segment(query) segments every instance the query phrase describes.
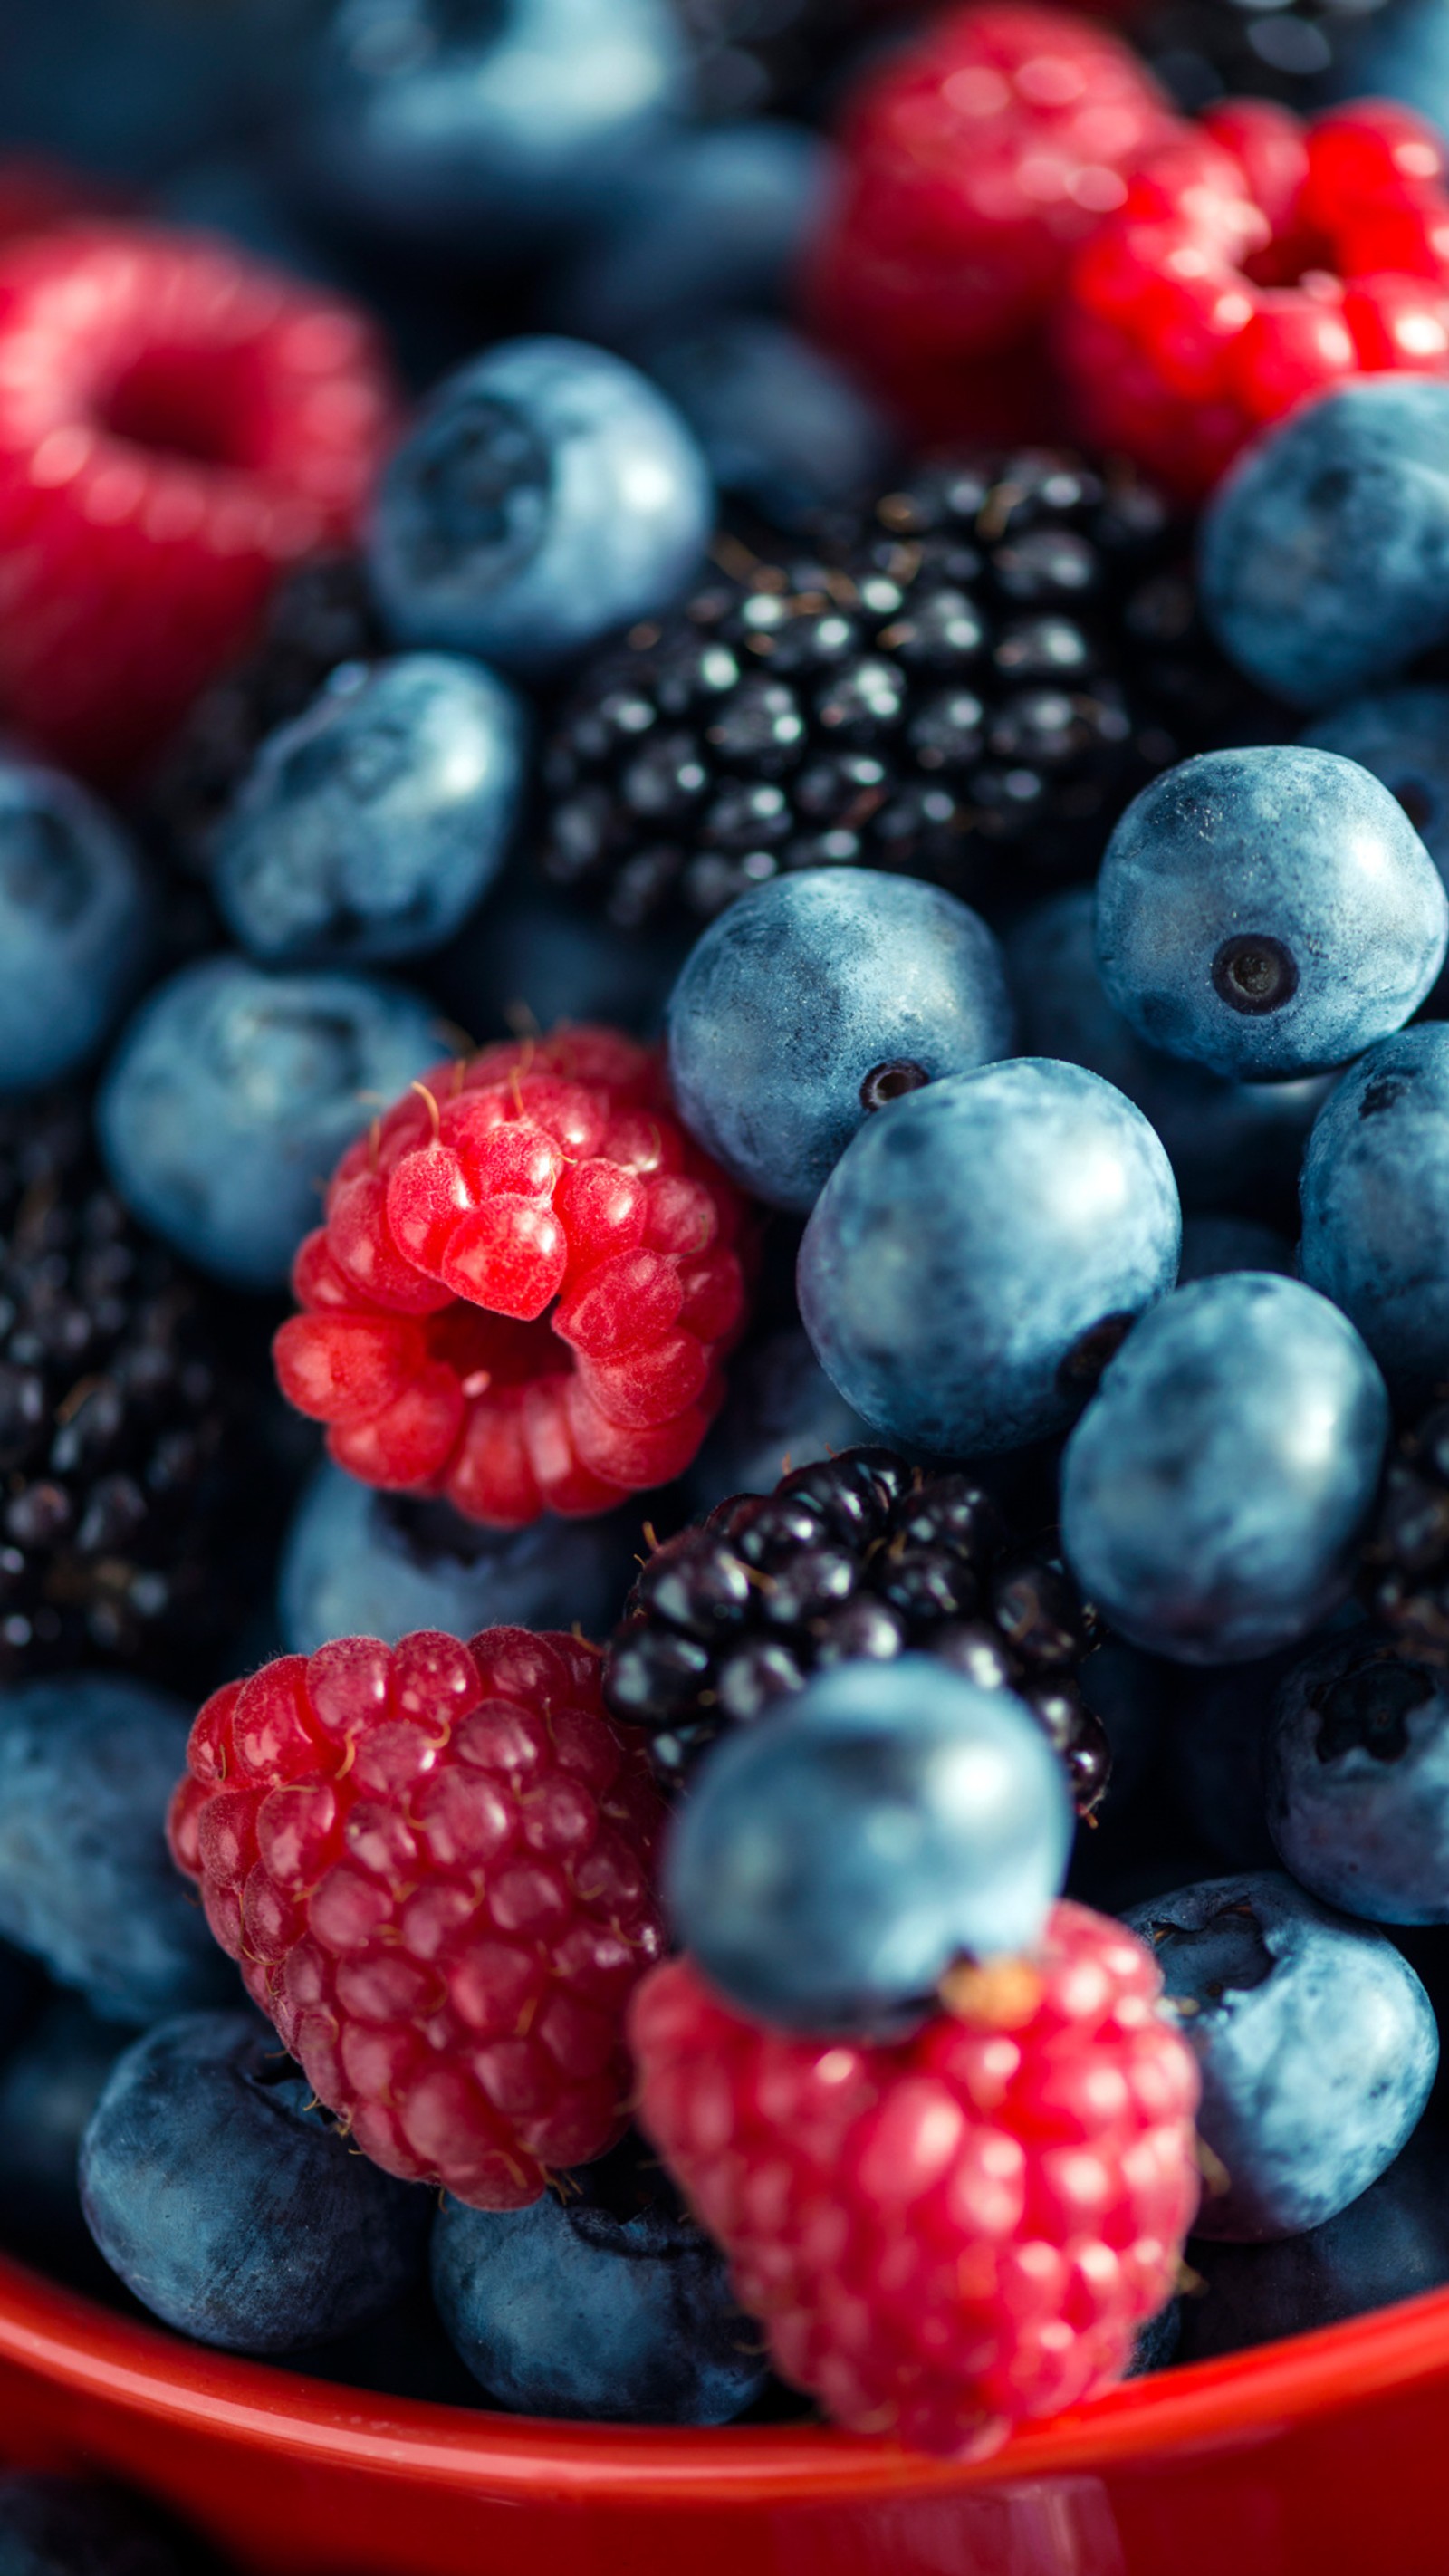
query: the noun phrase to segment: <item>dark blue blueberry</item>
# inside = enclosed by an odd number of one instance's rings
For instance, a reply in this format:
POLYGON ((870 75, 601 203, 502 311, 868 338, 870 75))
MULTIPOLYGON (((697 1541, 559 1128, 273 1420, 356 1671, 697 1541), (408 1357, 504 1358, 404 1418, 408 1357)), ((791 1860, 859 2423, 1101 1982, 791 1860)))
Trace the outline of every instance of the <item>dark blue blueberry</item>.
POLYGON ((1301 1178, 1303 1225, 1300 1257, 1303 1276, 1352 1317, 1397 1396, 1414 1405, 1428 1397, 1449 1371, 1449 1073, 1449 1024, 1434 1021, 1406 1030, 1371 1051, 1345 1075, 1315 1122, 1301 1178))
POLYGON ((1286 1236, 1255 1220, 1226 1216, 1185 1217, 1178 1280, 1179 1286, 1234 1271, 1247 1270, 1296 1276, 1296 1249, 1286 1236))
POLYGON ((157 1691, 120 1676, 76 1675, 20 1683, 0 1697, 0 1935, 41 1959, 57 1982, 79 1991, 103 2018, 138 2026, 189 2006, 224 2000, 236 1992, 236 1970, 216 1947, 190 1891, 172 1866, 163 1834, 169 1801, 185 1767, 190 1711, 157 1691))
POLYGON ((523 709, 512 691, 479 664, 453 655, 417 653, 372 665, 345 665, 307 712, 266 739, 217 835, 214 884, 218 905, 239 943, 264 965, 367 964, 408 958, 438 948, 456 933, 499 873, 517 822, 524 788, 527 729, 523 709))
POLYGON ((1136 1326, 1067 1443, 1062 1472, 1060 1533, 1078 1582, 1116 1629, 1149 1650, 1192 1665, 1249 1661, 1304 1637, 1348 1591, 1356 1545, 1374 1501, 1389 1423, 1384 1383, 1358 1335, 1336 1308, 1297 1281, 1274 1275, 1235 1271, 1182 1289, 1136 1326))
POLYGON ((1228 654, 1249 676, 1292 702, 1323 707, 1386 679, 1449 632, 1449 385, 1421 377, 1385 374, 1359 378, 1294 411, 1242 455, 1207 507, 1201 542, 1201 593, 1208 620, 1228 654))
POLYGON ((14 757, 0 756, 0 1090, 34 1089, 76 1070, 94 1056, 141 985, 156 942, 156 907, 139 861, 120 829, 87 792, 65 776, 14 757))
POLYGON ((123 1035, 101 1090, 97 1113, 101 1143, 116 1191, 138 1217, 199 1267, 240 1286, 261 1289, 284 1284, 299 1240, 320 1220, 320 1190, 344 1148, 376 1112, 437 1061, 444 1049, 432 1005, 407 990, 353 974, 268 975, 240 958, 216 955, 181 970, 150 996, 123 1035))
POLYGON ((0 2234, 12 2250, 67 2272, 101 2270, 82 2218, 78 2194, 78 2155, 82 2135, 127 2036, 113 2024, 101 2021, 76 1997, 58 1997, 50 2004, 27 2039, 0 2069, 0 2234))
POLYGON ((268 161, 244 151, 213 153, 177 168, 155 194, 156 210, 168 223, 221 235, 250 255, 336 290, 348 291, 351 282, 343 265, 303 223, 268 161))
POLYGON ((1108 1084, 1074 1066, 1036 1058, 986 1066, 902 1097, 866 1121, 831 1174, 804 1232, 798 1275, 801 1314, 818 1357, 842 1395, 875 1431, 900 1445, 950 1457, 1018 1447, 1069 1423, 1127 1325, 1173 1286, 1179 1250, 1180 1210, 1167 1156, 1142 1114, 1108 1084))
POLYGON ((609 2422, 710 2425, 728 2422, 752 2402, 768 2377, 760 2329, 737 2309, 723 2254, 690 2216, 657 2161, 632 2139, 607 2157, 568 2176, 528 2209, 507 2213, 480 2212, 445 2197, 433 2230, 430 2265, 434 2298, 448 2334, 469 2369, 494 2401, 518 2413, 609 2422))
POLYGON ((192 2561, 177 2550, 171 2536, 128 2496, 101 2485, 83 2484, 66 2477, 10 2471, 0 2474, 0 2576, 179 2576, 192 2561))
POLYGON ((1128 2379, 1139 2378, 1169 2368, 1178 2355, 1182 2338, 1182 2299, 1174 2298, 1138 2331, 1134 2340, 1131 2357, 1124 2375, 1128 2379))
POLYGON ((751 315, 725 315, 652 342, 642 356, 651 374, 676 404, 696 435, 716 484, 782 529, 808 528, 822 513, 851 504, 887 480, 897 452, 898 438, 885 414, 840 363, 781 322, 751 315))
POLYGON ((733 1494, 771 1493, 783 1474, 869 1441, 869 1429, 840 1396, 816 1360, 805 1332, 797 1325, 787 1325, 743 1353, 730 1367, 727 1400, 687 1479, 691 1510, 702 1514, 733 1494))
POLYGON ((1185 1210, 1277 1212, 1294 1202, 1303 1149, 1314 1115, 1331 1086, 1331 1075, 1261 1083, 1234 1082, 1149 1047, 1106 997, 1095 962, 1095 894, 1085 886, 1068 890, 1029 911, 1005 940, 1006 957, 1024 1051, 1079 1063, 1111 1082, 1142 1110, 1168 1150, 1185 1210))
POLYGON ((710 1154, 745 1188, 773 1205, 803 1211, 810 1209, 847 1144, 874 1113, 905 1093, 1004 1056, 1012 1041, 1012 1016, 998 944, 976 914, 945 890, 908 877, 832 867, 776 878, 743 897, 702 933, 682 970, 667 1011, 671 1089, 685 1123, 710 1154))
POLYGON ((1399 1028, 1433 988, 1449 941, 1449 898, 1433 861, 1395 797, 1367 770, 1334 754, 1301 746, 1263 745, 1201 754, 1164 774, 1134 800, 1113 830, 1097 884, 1097 958, 1106 994, 1149 1044, 1234 1079, 1278 1077, 1332 1068, 1399 1028))
POLYGON ((1336 39, 1332 95, 1341 99, 1382 98, 1402 101, 1449 133, 1449 23, 1438 0, 1395 0, 1393 5, 1347 18, 1344 37, 1336 39))
POLYGON ((468 1637, 493 1624, 566 1631, 576 1620, 587 1635, 605 1635, 615 1621, 631 1576, 638 1524, 621 1515, 560 1523, 546 1517, 523 1531, 501 1531, 463 1520, 446 1502, 380 1493, 324 1463, 303 1495, 285 1544, 280 1575, 280 1617, 286 1651, 309 1654, 329 1640, 363 1633, 392 1642, 422 1628, 468 1637))
POLYGON ((399 2181, 353 2150, 265 2023, 249 2012, 182 2014, 147 2033, 117 2060, 85 2131, 78 2169, 86 2223, 106 2261, 143 2305, 185 2334, 225 2349, 261 2354, 285 2353, 324 2341, 384 2311, 403 2295, 422 2265, 432 2201, 424 2188, 399 2181))
POLYGON ((6 145, 32 148, 111 181, 154 183, 191 155, 241 141, 258 120, 281 104, 296 81, 306 11, 293 0, 226 0, 226 5, 193 10, 169 0, 67 0, 62 11, 41 0, 6 0, 3 17, 5 79, 0 127, 6 145))
POLYGON ((540 336, 505 342, 455 372, 434 392, 384 472, 372 520, 368 555, 378 601, 389 629, 401 644, 473 653, 527 678, 555 675, 610 631, 665 610, 687 586, 703 557, 714 515, 714 491, 698 444, 673 405, 627 362, 582 342, 540 336))
POLYGON ((552 1029, 560 1020, 603 1022, 653 1040, 660 1034, 668 995, 682 963, 682 946, 673 937, 625 929, 552 898, 510 891, 494 899, 434 963, 429 977, 467 1033, 480 1041, 495 1035, 552 1029))
POLYGON ((624 181, 606 222, 594 229, 557 280, 549 305, 556 327, 637 357, 657 335, 674 327, 694 328, 717 315, 773 309, 787 301, 801 254, 819 219, 834 172, 832 149, 818 132, 782 120, 752 119, 683 131, 640 159, 624 181))
POLYGON ((1365 1624, 1329 1641, 1301 1662, 1282 1682, 1264 1750, 1267 1821, 1284 1866, 1324 1901, 1379 1923, 1426 1924, 1449 1923, 1449 1680, 1442 1671, 1398 1652, 1374 1629, 1365 1624))
POLYGON ((1352 759, 1377 777, 1396 798, 1433 858, 1441 876, 1449 880, 1449 689, 1419 684, 1386 689, 1353 700, 1318 720, 1302 737, 1308 745, 1352 759))
POLYGON ((1282 1874, 1267 1872, 1210 1880, 1132 1909, 1125 1918, 1153 1947, 1169 1995, 1185 2007, 1182 2031, 1198 2058, 1202 2080, 1199 2134, 1224 2173, 1209 2176, 1194 2231, 1204 2238, 1248 2242, 1291 2236, 1323 2223, 1356 2199, 1402 2150, 1422 2114, 1438 2064, 1438 2034, 1428 1996, 1411 1966, 1385 1935, 1323 1907, 1282 1874))
POLYGON ((640 156, 655 151, 684 95, 686 55, 679 21, 667 0, 333 0, 320 37, 298 141, 310 183, 333 208, 387 234, 438 243, 476 268, 498 264, 571 236, 606 212, 640 156))
POLYGON ((1033 1945, 1064 1877, 1073 1826, 1065 1773, 1042 1728, 1010 1691, 984 1691, 925 1655, 907 1654, 892 1662, 840 1665, 813 1680, 770 1724, 736 1733, 711 1750, 673 1824, 664 1862, 666 1893, 676 1931, 710 1982, 746 2012, 784 2026, 819 2032, 870 2030, 927 2007, 940 1978, 958 1957, 1016 1953, 1033 1945))

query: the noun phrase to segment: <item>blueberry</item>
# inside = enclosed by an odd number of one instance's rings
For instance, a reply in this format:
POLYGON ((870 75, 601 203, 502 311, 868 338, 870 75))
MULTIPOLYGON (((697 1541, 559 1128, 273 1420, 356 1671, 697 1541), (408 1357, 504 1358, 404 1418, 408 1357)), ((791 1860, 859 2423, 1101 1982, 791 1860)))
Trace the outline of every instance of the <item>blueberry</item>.
POLYGON ((686 55, 678 19, 666 0, 333 0, 318 41, 299 138, 302 163, 313 187, 337 210, 390 234, 452 248, 475 266, 491 265, 569 238, 608 209, 640 156, 658 149, 684 91, 686 55))
POLYGON ((250 2012, 185 2013, 158 2025, 118 2058, 86 2129, 78 2169, 86 2223, 106 2261, 145 2307, 200 2342, 254 2354, 287 2353, 327 2339, 390 2307, 418 2276, 432 2204, 424 2188, 396 2180, 350 2146, 265 2023, 250 2012))
POLYGON ((798 1325, 786 1325, 741 1355, 731 1366, 726 1403, 688 1477, 690 1509, 701 1514, 735 1493, 769 1493, 785 1473, 869 1441, 869 1430, 837 1392, 815 1358, 806 1335, 798 1325))
POLYGON ((77 2163, 81 2138, 117 2057, 127 2044, 126 2034, 95 2016, 77 1997, 58 1997, 50 2004, 27 2039, 0 2070, 0 2232, 13 2250, 67 2272, 100 2270, 79 2208, 77 2163))
POLYGON ((1394 5, 1349 18, 1343 38, 1335 42, 1336 67, 1331 94, 1341 99, 1375 98, 1401 100, 1445 131, 1449 131, 1449 26, 1438 0, 1394 0, 1394 5))
POLYGON ((201 1914, 170 1861, 163 1832, 170 1798, 185 1769, 189 1711, 157 1691, 120 1676, 74 1675, 19 1683, 0 1697, 0 1935, 41 1959, 58 1982, 80 1992, 100 2016, 136 2027, 186 2007, 227 1999, 236 1992, 235 1970, 215 1946, 201 1914))
POLYGON ((4 12, 4 141, 61 159, 105 180, 150 185, 195 152, 237 141, 285 99, 300 70, 298 39, 306 16, 295 0, 227 0, 227 5, 193 11, 164 0, 67 0, 63 12, 40 0, 7 0, 4 12))
POLYGON ((601 2162, 581 2169, 527 2209, 505 2214, 478 2211, 445 2197, 433 2231, 431 2255, 433 2294, 445 2328, 467 2366, 491 2397, 514 2412, 608 2422, 709 2425, 728 2422, 754 2400, 767 2376, 760 2332, 734 2303, 724 2256, 688 2213, 656 2160, 630 2138, 601 2162))
POLYGON ((1265 1750, 1266 1817, 1284 1866, 1325 1902, 1377 1922, 1411 1924, 1449 1923, 1449 1682, 1442 1671, 1401 1653, 1366 1624, 1328 1641, 1295 1668, 1281 1684, 1265 1750))
POLYGON ((963 1074, 902 1097, 866 1121, 832 1173, 805 1229, 798 1274, 801 1315, 818 1357, 840 1392, 874 1431, 900 1445, 952 1457, 1015 1447, 1066 1425, 1132 1320, 1173 1285, 1179 1249, 1179 1206, 1166 1155, 1141 1113, 1108 1084, 1076 1066, 1021 1058, 963 1074))
POLYGON ((649 343, 642 360, 693 429, 718 488, 748 503, 773 525, 785 529, 808 528, 824 513, 850 504, 887 481, 898 442, 886 415, 836 359, 814 348, 784 323, 750 315, 724 315, 649 343))
POLYGON ((138 2502, 107 2487, 81 2483, 62 2476, 11 2471, 0 2474, 0 2576, 181 2576, 192 2560, 179 2554, 171 2538, 138 2502))
POLYGON ((567 1630, 576 1620, 587 1635, 604 1635, 615 1621, 632 1572, 637 1526, 620 1515, 562 1523, 546 1518, 521 1531, 498 1531, 464 1520, 444 1501, 380 1493, 323 1463, 302 1497, 285 1545, 280 1576, 280 1618, 286 1651, 309 1654, 330 1640, 361 1633, 393 1641, 422 1628, 468 1637, 491 1625, 567 1630))
POLYGON ((1240 1270, 1274 1272, 1286 1276, 1296 1276, 1297 1258, 1294 1244, 1270 1227, 1250 1219, 1222 1216, 1185 1217, 1178 1280, 1179 1286, 1240 1270))
POLYGON ((157 941, 156 907, 138 858, 116 824, 87 792, 67 777, 18 758, 0 755, 0 1091, 33 1089, 76 1070, 93 1057, 141 985, 157 941))
POLYGON ((682 963, 682 946, 674 938, 623 929, 558 901, 511 891, 494 899, 431 968, 431 980, 463 1027, 475 1038, 553 1027, 561 1020, 603 1022, 652 1040, 660 1034, 667 997, 682 963))
POLYGON ((1331 1075, 1258 1083, 1229 1080, 1149 1047, 1106 997, 1095 962, 1095 894, 1085 887, 1068 889, 1025 914, 1005 940, 1023 1050, 1079 1063, 1111 1082, 1142 1110, 1168 1150, 1185 1210, 1277 1213, 1294 1199, 1304 1143, 1315 1113, 1331 1087, 1331 1075))
POLYGON ((1351 1316, 1398 1396, 1411 1404, 1428 1397, 1449 1369, 1449 1049, 1449 1024, 1434 1021, 1402 1032, 1375 1048, 1345 1075, 1315 1122, 1302 1174, 1302 1275, 1351 1316))
POLYGON ((1217 2190, 1210 2178, 1194 2228, 1200 2237, 1252 2242, 1298 2234, 1333 2217, 1364 2192, 1406 2144, 1427 2102, 1438 2060, 1438 2036, 1430 2001, 1413 1969, 1385 1935, 1322 1907, 1282 1874, 1267 1872, 1210 1880, 1130 1910, 1125 1919, 1153 1946, 1169 1995, 1187 2006, 1182 2028, 1199 2061, 1203 2085, 1198 2132, 1225 2172, 1217 2190))
POLYGON ((1178 2355, 1182 2338, 1182 2299, 1174 2298, 1137 2332, 1133 2344, 1131 2358, 1123 2376, 1128 2379, 1139 2378, 1169 2368, 1178 2355))
POLYGON ((180 971, 150 996, 124 1033, 99 1095, 98 1130, 114 1186, 135 1215, 201 1268, 242 1287, 281 1286, 301 1238, 319 1221, 321 1188, 342 1151, 376 1111, 440 1058, 442 1043, 433 1009, 418 995, 365 977, 337 974, 269 976, 238 957, 209 957, 180 971))
POLYGON ((538 336, 505 342, 459 369, 436 390, 385 470, 372 519, 368 560, 383 617, 399 643, 474 653, 528 678, 554 676, 608 632, 662 611, 686 588, 704 553, 713 519, 713 486, 696 440, 672 405, 626 361, 580 342, 538 336))
POLYGON ((270 165, 243 150, 211 152, 174 170, 155 194, 156 210, 168 224, 219 234, 253 256, 335 290, 348 292, 350 281, 343 263, 304 225, 270 165))
POLYGON ((1206 509, 1201 542, 1201 591, 1206 617, 1229 655, 1246 674, 1295 703, 1321 707, 1386 679, 1449 632, 1449 386, 1423 377, 1384 374, 1358 378, 1295 410, 1240 457, 1206 509))
POLYGON ((1308 745, 1349 758, 1371 772, 1396 798, 1433 858, 1442 877, 1449 878, 1449 688, 1407 684, 1354 699, 1317 721, 1302 737, 1308 745))
POLYGON ((1019 1952, 1035 1942, 1064 1875, 1073 1824, 1065 1774, 1042 1729, 1010 1691, 984 1691, 925 1656, 907 1654, 888 1664, 842 1664, 808 1683, 783 1714, 727 1738, 707 1755, 666 1846, 665 1885, 675 1929, 711 1983, 743 2010, 773 2023, 822 2033, 871 2029, 927 2008, 939 1979, 957 1958, 1019 1952))
POLYGON ((1081 1585, 1116 1629, 1149 1650, 1192 1665, 1252 1660, 1305 1636, 1350 1588, 1358 1539, 1374 1501, 1389 1423, 1384 1383, 1358 1335, 1338 1310, 1299 1282, 1270 1274, 1233 1272, 1183 1288, 1137 1325, 1067 1443, 1061 1475, 1062 1544, 1081 1585))
POLYGON ((978 916, 951 894, 915 879, 841 867, 772 879, 742 898, 703 932, 692 950, 671 996, 668 1013, 668 1071, 679 1113, 700 1143, 744 1187, 775 1206, 808 1211, 849 1141, 875 1112, 906 1093, 1004 1055, 1012 1041, 1011 1009, 997 944, 978 916))
POLYGON ((451 655, 418 653, 375 664, 343 666, 307 713, 268 736, 217 835, 214 884, 218 905, 240 944, 264 965, 361 964, 401 959, 435 950, 456 933, 498 874, 518 819, 524 784, 526 729, 523 711, 513 692, 479 664, 451 655))
POLYGON ((1149 1044, 1234 1079, 1275 1077, 1330 1069, 1397 1029, 1423 1001, 1437 978, 1449 937, 1449 898, 1432 859, 1396 799, 1370 772, 1338 755, 1301 746, 1265 745, 1202 754, 1165 773, 1135 799, 1112 832, 1099 877, 1096 910, 1098 964, 1106 994, 1149 1044))

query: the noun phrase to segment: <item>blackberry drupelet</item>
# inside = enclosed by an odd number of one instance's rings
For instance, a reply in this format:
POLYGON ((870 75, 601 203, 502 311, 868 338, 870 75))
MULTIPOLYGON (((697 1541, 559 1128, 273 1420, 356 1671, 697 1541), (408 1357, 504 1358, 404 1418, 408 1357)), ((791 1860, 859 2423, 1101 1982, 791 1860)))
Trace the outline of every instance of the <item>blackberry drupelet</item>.
POLYGON ((657 1772, 667 1781, 682 1778, 717 1735, 760 1718, 821 1668, 863 1658, 889 1659, 909 1649, 931 1653, 982 1687, 1015 1689, 1038 1718, 1065 1764, 1079 1813, 1091 1814, 1106 1787, 1110 1759, 1105 1733, 1077 1695, 1076 1669, 1098 1640, 1100 1623, 1060 1564, 1049 1555, 1015 1549, 995 1502, 963 1473, 923 1475, 890 1449, 861 1446, 787 1474, 770 1496, 735 1496, 658 1548, 640 1573, 605 1659, 605 1698, 616 1717, 647 1731, 657 1772))
POLYGON ((1387 1464, 1374 1524, 1363 1551, 1361 1595, 1373 1618, 1389 1632, 1399 1650, 1427 1663, 1449 1665, 1449 1401, 1441 1394, 1416 1422, 1402 1432, 1387 1464))
POLYGON ((759 552, 729 531, 716 543, 716 576, 676 615, 639 626, 595 660, 564 712, 545 759, 544 873, 631 927, 666 912, 711 919, 750 886, 785 869, 857 863, 933 879, 976 902, 1091 869, 1122 806, 1154 772, 1231 730, 1240 685, 1194 621, 1177 530, 1159 493, 1126 472, 1041 450, 986 464, 928 463, 865 514, 821 527, 812 555, 761 536, 759 552))
POLYGON ((1198 112, 1228 97, 1264 96, 1306 113, 1334 92, 1334 78, 1368 19, 1390 14, 1395 0, 1300 0, 1286 8, 1277 0, 1161 0, 1133 30, 1134 40, 1175 102, 1189 112, 1198 112))
POLYGON ((80 1091, 0 1103, 0 1680, 59 1667, 110 1661, 185 1687, 214 1639, 241 1616, 239 1559, 227 1536, 226 1511, 239 1464, 232 1438, 241 1411, 221 1362, 218 1322, 207 1309, 212 1295, 136 1227, 102 1179, 90 1140, 88 1102, 80 1091))

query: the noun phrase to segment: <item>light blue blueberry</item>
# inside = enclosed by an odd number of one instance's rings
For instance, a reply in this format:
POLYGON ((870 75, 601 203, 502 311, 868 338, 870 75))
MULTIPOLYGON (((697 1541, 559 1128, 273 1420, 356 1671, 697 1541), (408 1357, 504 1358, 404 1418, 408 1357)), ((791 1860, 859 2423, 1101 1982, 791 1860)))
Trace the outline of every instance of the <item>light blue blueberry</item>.
POLYGON ((1449 1024, 1436 1021, 1405 1030, 1369 1052, 1343 1079, 1314 1124, 1302 1175, 1302 1276, 1352 1318, 1397 1396, 1412 1404, 1425 1399, 1449 1369, 1449 1024))
POLYGON ((0 753, 0 1091, 36 1088, 76 1071, 94 1056, 143 982, 157 939, 157 909, 140 860, 119 825, 74 780, 16 756, 0 753))
POLYGON ((718 487, 746 502, 776 528, 807 529, 824 514, 851 504, 889 480, 899 441, 887 416, 839 362, 783 323, 754 315, 724 315, 651 343, 640 358, 692 427, 718 487))
POLYGON ((1449 1684, 1444 1673, 1403 1653, 1367 1624, 1325 1643, 1292 1670, 1281 1685, 1265 1749, 1267 1821, 1282 1862, 1314 1894, 1349 1913, 1385 1923, 1449 1923, 1449 1684))

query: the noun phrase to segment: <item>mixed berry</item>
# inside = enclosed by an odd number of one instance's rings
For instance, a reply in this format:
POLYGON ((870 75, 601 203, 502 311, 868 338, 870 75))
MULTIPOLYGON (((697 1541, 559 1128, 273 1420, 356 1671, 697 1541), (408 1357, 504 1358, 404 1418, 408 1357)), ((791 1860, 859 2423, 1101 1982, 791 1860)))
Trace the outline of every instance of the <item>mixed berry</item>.
MULTIPOLYGON (((225 30, 127 37, 133 0, 96 0, 114 111, 61 76, 41 0, 26 0, 0 106, 0 2245, 216 2348, 525 2414, 700 2427, 800 2413, 962 2460, 1108 2386, 1449 2281, 1437 2019, 1449 1971, 1449 74, 1412 8, 1174 0, 1088 20, 1034 0, 971 0, 921 16, 806 0, 234 0, 225 30)), ((167 2546, 106 2496, 0 2480, 0 2559, 36 2576, 168 2574, 167 2546)))

